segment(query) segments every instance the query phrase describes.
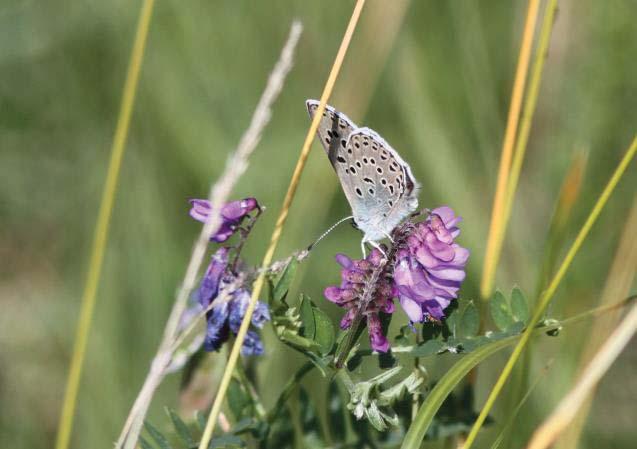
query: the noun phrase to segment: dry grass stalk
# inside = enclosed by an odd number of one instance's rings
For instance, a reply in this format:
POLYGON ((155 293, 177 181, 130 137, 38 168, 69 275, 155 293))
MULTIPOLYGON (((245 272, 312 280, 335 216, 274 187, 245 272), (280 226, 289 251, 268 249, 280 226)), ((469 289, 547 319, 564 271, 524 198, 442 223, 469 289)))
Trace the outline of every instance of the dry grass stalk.
POLYGON ((292 66, 294 52, 302 30, 300 22, 293 22, 289 36, 278 61, 269 77, 266 87, 256 108, 249 126, 241 139, 237 148, 228 160, 221 176, 211 188, 209 196, 212 206, 211 219, 206 222, 197 239, 182 283, 179 289, 165 328, 163 337, 157 353, 152 362, 151 368, 135 401, 116 445, 116 448, 133 449, 137 443, 145 415, 149 407, 154 393, 166 374, 171 364, 175 348, 175 342, 181 338, 182 333, 179 328, 179 322, 186 307, 188 299, 194 287, 210 238, 221 224, 220 209, 226 203, 233 188, 248 166, 248 160, 260 140, 262 132, 270 119, 272 106, 282 89, 286 77, 292 66))
MULTIPOLYGON (((637 263, 637 225, 637 195, 635 197, 627 219, 601 296, 600 305, 604 306, 610 304, 618 297, 625 297, 629 295, 631 286, 635 278, 637 263)), ((619 318, 619 311, 597 317, 591 326, 588 342, 584 346, 584 351, 581 357, 580 373, 591 359, 609 333, 609 330, 614 328, 619 318)), ((576 449, 580 436, 591 406, 593 391, 588 398, 582 405, 572 423, 564 433, 556 445, 562 449, 576 449)))
POLYGON ((554 411, 540 427, 535 431, 527 449, 543 449, 549 447, 574 418, 580 407, 595 388, 597 384, 623 350, 637 330, 637 305, 633 307, 626 317, 615 330, 587 366, 576 384, 560 402, 554 411))

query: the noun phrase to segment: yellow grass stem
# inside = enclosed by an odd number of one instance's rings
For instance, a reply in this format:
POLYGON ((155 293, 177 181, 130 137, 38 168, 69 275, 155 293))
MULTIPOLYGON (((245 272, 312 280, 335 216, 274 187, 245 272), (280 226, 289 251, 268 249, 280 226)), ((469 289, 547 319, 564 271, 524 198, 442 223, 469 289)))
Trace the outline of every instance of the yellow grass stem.
POLYGON ((529 0, 526 18, 514 81, 510 106, 502 149, 488 238, 481 284, 481 296, 484 300, 488 300, 492 294, 497 263, 497 255, 496 236, 503 231, 504 207, 511 163, 521 107, 533 42, 533 38, 539 10, 539 0, 529 0))
POLYGON ((521 119, 518 139, 516 143, 512 165, 506 191, 504 208, 502 218, 502 227, 495 236, 495 250, 493 256, 493 264, 497 266, 501 252, 502 246, 511 212, 512 207, 527 147, 528 140, 539 93, 543 70, 548 53, 549 44, 557 7, 557 0, 549 0, 546 9, 541 28, 530 80, 528 92, 521 119))
POLYGON ((206 449, 210 441, 235 367, 256 305, 257 300, 260 295, 265 280, 266 268, 270 265, 289 212, 290 206, 294 197, 316 133, 327 102, 331 94, 364 5, 366 0, 357 0, 351 17, 322 94, 320 99, 320 103, 307 134, 303 145, 282 206, 274 228, 268 248, 263 259, 261 272, 254 284, 251 299, 237 335, 231 352, 201 440, 198 449, 206 449))
POLYGON ((70 441, 83 363, 96 302, 96 295, 100 279, 117 185, 126 142, 145 48, 154 4, 154 0, 143 0, 124 86, 118 118, 110 153, 111 155, 94 233, 89 265, 82 297, 80 313, 66 388, 56 440, 56 449, 68 449, 70 441))
POLYGON ((636 136, 610 179, 567 253, 558 270, 546 289, 540 297, 538 305, 520 340, 514 349, 497 381, 487 399, 465 442, 464 449, 469 449, 473 443, 486 418, 508 378, 514 366, 528 342, 536 325, 539 321, 577 253, 615 188, 637 151, 637 136, 636 136))

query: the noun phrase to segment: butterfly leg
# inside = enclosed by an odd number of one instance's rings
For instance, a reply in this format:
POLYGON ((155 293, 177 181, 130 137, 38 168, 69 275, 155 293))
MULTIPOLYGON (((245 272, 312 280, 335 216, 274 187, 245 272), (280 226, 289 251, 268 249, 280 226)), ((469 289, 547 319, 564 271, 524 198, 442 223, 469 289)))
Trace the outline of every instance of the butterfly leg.
POLYGON ((385 252, 381 246, 376 242, 370 240, 369 242, 372 246, 380 251, 383 256, 383 258, 387 259, 387 256, 385 252))
POLYGON ((365 244, 365 240, 363 238, 361 241, 361 248, 364 260, 367 257, 366 254, 365 244))
POLYGON ((381 231, 389 241, 393 244, 395 243, 395 242, 389 234, 381 230, 381 231))

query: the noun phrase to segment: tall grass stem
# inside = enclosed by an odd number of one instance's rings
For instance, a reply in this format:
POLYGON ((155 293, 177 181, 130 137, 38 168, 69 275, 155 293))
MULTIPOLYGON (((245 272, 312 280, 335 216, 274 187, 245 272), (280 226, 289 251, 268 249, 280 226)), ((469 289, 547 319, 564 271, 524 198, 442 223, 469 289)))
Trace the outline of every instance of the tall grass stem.
MULTIPOLYGON (((294 197, 309 154, 310 149, 328 100, 331 94, 364 5, 366 0, 358 0, 355 6, 320 100, 319 106, 307 134, 274 229, 262 263, 263 268, 269 266, 271 262, 288 215, 290 206, 294 197)), ((206 449, 210 441, 235 367, 258 299, 260 295, 265 279, 265 270, 262 270, 253 287, 251 298, 231 352, 201 440, 198 449, 206 449)))
POLYGON ((567 253, 554 277, 540 297, 537 307, 520 340, 514 349, 497 381, 487 399, 467 438, 464 449, 469 449, 475 440, 478 433, 516 363, 531 337, 534 327, 539 321, 565 275, 575 256, 581 247, 604 207, 637 151, 637 135, 633 140, 603 191, 567 253))
POLYGON ((496 236, 501 233, 504 226, 503 221, 504 207, 511 163, 521 108, 533 43, 533 39, 539 10, 540 0, 529 0, 514 82, 503 143, 489 231, 482 278, 481 283, 481 296, 483 300, 488 300, 493 291, 495 272, 497 264, 496 247, 496 236))
POLYGON ((158 350, 151 364, 150 370, 132 407, 115 448, 133 449, 137 443, 144 419, 155 391, 170 369, 177 342, 181 341, 184 334, 190 330, 191 326, 186 325, 180 328, 180 322, 188 300, 193 289, 211 237, 221 225, 220 211, 228 199, 235 185, 248 167, 249 158, 260 142, 261 136, 272 115, 272 106, 282 90, 286 77, 292 67, 294 52, 302 30, 300 22, 294 21, 291 27, 289 35, 278 60, 268 79, 266 86, 256 107, 248 127, 242 136, 238 145, 227 161, 223 172, 216 182, 212 185, 208 196, 211 203, 211 211, 195 243, 191 257, 164 330, 164 334, 158 350))
POLYGON ((56 439, 55 449, 65 449, 69 447, 82 371, 88 340, 96 303, 97 294, 109 232, 111 217, 128 133, 144 54, 155 0, 143 0, 127 72, 117 121, 110 153, 110 159, 94 232, 88 269, 81 301, 81 306, 67 382, 56 439))

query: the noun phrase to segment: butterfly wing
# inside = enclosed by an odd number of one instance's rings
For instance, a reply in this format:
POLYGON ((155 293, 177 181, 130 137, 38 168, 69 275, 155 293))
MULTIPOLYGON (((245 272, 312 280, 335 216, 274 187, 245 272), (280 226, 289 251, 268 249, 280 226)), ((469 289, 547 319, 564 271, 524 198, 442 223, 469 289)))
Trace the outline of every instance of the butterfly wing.
MULTIPOLYGON (((370 128, 358 128, 348 117, 328 105, 318 127, 317 134, 336 172, 347 199, 350 204, 356 223, 365 233, 365 240, 378 241, 384 238, 409 214, 417 208, 417 194, 419 187, 412 174, 410 168, 387 142, 370 128)), ((315 100, 307 100, 306 105, 311 118, 320 104, 315 100)))
POLYGON ((352 196, 356 197, 355 201, 351 202, 356 222, 366 234, 366 239, 374 241, 380 240, 387 236, 406 216, 415 211, 418 205, 417 197, 419 186, 415 180, 409 166, 387 142, 370 128, 359 128, 351 133, 345 149, 337 155, 337 161, 344 169, 344 173, 353 189, 352 196))
MULTIPOLYGON (((353 214, 356 217, 359 204, 357 196, 355 194, 355 186, 351 183, 355 180, 348 176, 349 171, 342 163, 346 148, 347 142, 351 133, 357 129, 357 125, 344 114, 327 105, 324 112, 317 131, 317 136, 322 145, 325 150, 341 184, 343 190, 349 203, 352 208, 353 214)), ((316 100, 307 100, 306 104, 309 115, 313 118, 320 102, 316 100)))

